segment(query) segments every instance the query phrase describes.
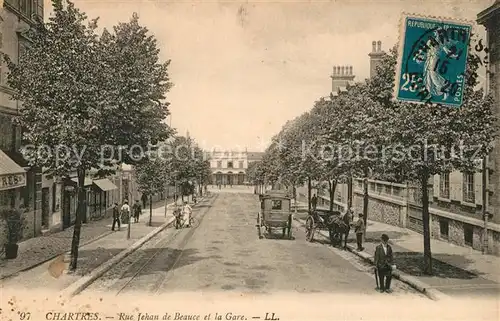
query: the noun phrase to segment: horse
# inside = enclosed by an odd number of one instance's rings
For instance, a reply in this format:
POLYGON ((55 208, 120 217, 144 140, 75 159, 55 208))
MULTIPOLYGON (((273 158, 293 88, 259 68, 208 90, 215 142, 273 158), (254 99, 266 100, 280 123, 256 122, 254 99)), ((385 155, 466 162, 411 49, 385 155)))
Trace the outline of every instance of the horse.
POLYGON ((344 236, 344 249, 347 248, 347 241, 350 230, 350 220, 349 213, 345 213, 342 217, 341 215, 336 216, 332 216, 329 226, 330 240, 333 246, 342 245, 342 236, 344 236))

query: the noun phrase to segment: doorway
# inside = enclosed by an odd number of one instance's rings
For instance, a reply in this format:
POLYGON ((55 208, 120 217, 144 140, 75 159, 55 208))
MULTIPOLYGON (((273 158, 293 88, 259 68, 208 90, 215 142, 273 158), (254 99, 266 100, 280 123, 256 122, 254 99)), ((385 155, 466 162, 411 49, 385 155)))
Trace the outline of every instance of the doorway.
POLYGON ((49 227, 49 223, 50 203, 50 189, 46 187, 47 188, 42 188, 42 200, 41 198, 42 204, 41 208, 42 212, 42 228, 46 229, 49 227))

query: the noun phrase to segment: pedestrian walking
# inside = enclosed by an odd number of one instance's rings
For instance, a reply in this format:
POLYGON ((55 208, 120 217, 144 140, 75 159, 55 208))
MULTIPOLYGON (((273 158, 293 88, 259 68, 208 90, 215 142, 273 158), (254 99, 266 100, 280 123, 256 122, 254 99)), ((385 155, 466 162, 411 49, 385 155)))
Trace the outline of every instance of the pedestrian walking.
POLYGON ((192 212, 192 208, 189 205, 187 201, 184 201, 184 205, 182 210, 184 218, 184 225, 185 223, 187 227, 190 227, 190 221, 192 212))
POLYGON ((130 207, 128 204, 128 200, 125 200, 124 203, 121 208, 121 221, 123 222, 127 222, 127 224, 130 224, 130 207))
POLYGON ((363 236, 365 228, 365 223, 363 218, 363 214, 359 213, 361 214, 358 214, 358 219, 356 222, 354 226, 355 230, 357 245, 357 250, 359 251, 363 251, 364 249, 362 246, 363 236))
POLYGON ((392 247, 388 244, 389 238, 387 234, 382 234, 381 239, 381 243, 377 246, 375 251, 374 260, 376 271, 376 278, 378 275, 379 285, 379 291, 388 293, 392 292, 390 288, 392 276, 392 270, 395 269, 395 265, 393 263, 393 254, 392 247))
POLYGON ((134 222, 137 223, 139 222, 139 218, 142 212, 142 208, 140 203, 139 200, 136 200, 135 204, 133 206, 134 222))
POLYGON ((317 197, 315 193, 311 199, 312 208, 315 212, 317 205, 317 197))
POLYGON ((142 194, 141 198, 142 202, 143 208, 146 208, 148 198, 146 194, 142 194))
POLYGON ((118 231, 120 231, 120 212, 118 207, 118 203, 114 203, 114 205, 112 211, 113 217, 113 221, 111 230, 114 231, 115 231, 115 225, 116 223, 118 227, 118 231))

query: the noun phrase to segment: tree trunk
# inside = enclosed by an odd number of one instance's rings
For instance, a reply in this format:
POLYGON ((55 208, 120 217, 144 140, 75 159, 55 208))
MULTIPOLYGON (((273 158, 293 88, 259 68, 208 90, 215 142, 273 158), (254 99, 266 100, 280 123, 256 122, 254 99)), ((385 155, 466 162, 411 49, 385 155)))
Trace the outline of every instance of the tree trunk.
POLYGON ((337 182, 336 180, 330 181, 329 179, 329 189, 330 207, 330 211, 333 211, 334 205, 334 197, 337 184, 337 182))
POLYGON ((78 183, 78 204, 74 229, 72 240, 71 249, 71 254, 70 267, 70 271, 75 271, 77 267, 78 254, 80 239, 81 232, 82 216, 86 214, 84 212, 85 210, 84 205, 86 195, 84 183, 85 179, 85 169, 77 169, 78 183))
POLYGON ((292 187, 293 196, 294 200, 294 205, 295 203, 294 210, 295 214, 297 214, 298 210, 297 197, 297 193, 295 183, 292 187))
POLYGON ((432 276, 432 260, 430 238, 430 226, 429 203, 428 188, 427 188, 429 177, 429 169, 426 167, 424 167, 421 176, 422 202, 422 220, 423 228, 424 250, 424 273, 432 276))
POLYGON ((367 218, 369 201, 369 197, 368 190, 369 192, 368 185, 368 170, 369 169, 365 168, 364 173, 364 184, 363 203, 363 220, 365 224, 365 229, 367 225, 367 218))
POLYGON ((348 200, 347 205, 348 209, 352 208, 353 198, 353 178, 351 174, 349 174, 348 181, 348 200))
POLYGON ((311 188, 312 190, 311 183, 311 179, 312 178, 308 177, 308 210, 310 213, 311 209, 311 188))
POLYGON ((153 203, 152 199, 152 195, 150 195, 150 213, 149 222, 149 226, 152 226, 152 203, 153 203))

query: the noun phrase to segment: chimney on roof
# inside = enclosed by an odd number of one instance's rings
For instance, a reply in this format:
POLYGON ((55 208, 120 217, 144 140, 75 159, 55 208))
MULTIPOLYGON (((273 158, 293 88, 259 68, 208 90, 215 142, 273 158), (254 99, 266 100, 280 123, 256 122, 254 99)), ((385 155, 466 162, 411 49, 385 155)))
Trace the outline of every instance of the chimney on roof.
POLYGON ((376 74, 376 69, 377 67, 381 62, 386 52, 382 51, 382 43, 379 39, 379 41, 372 41, 372 51, 369 55, 370 59, 370 78, 373 78, 376 74))
POLYGON ((342 87, 346 87, 349 82, 354 80, 355 76, 353 73, 353 67, 349 65, 339 66, 338 65, 333 67, 333 72, 331 76, 332 82, 332 92, 334 93, 338 92, 339 88, 342 87))

